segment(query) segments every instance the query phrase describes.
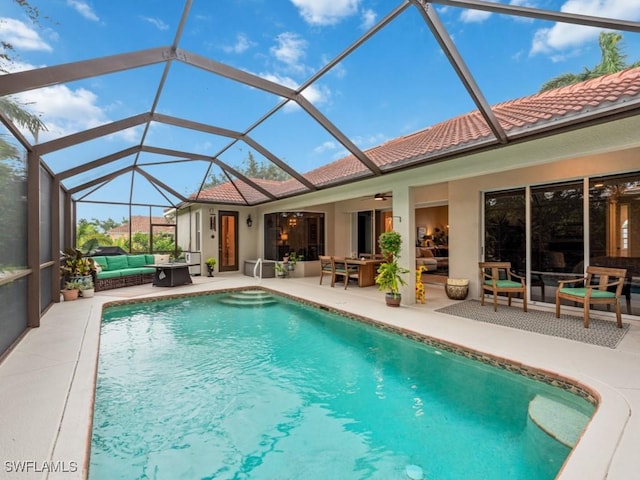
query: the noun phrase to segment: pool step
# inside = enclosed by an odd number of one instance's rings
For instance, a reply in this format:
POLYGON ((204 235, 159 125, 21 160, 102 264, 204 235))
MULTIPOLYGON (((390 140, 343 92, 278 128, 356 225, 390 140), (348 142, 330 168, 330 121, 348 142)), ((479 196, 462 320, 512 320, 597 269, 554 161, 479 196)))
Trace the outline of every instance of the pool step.
POLYGON ((528 412, 531 419, 540 429, 550 436, 569 448, 573 448, 590 419, 587 415, 571 407, 540 395, 536 395, 529 404, 528 412))
POLYGON ((231 293, 220 300, 223 303, 228 305, 245 306, 257 306, 275 304, 277 301, 273 295, 262 290, 243 290, 237 292, 231 293))

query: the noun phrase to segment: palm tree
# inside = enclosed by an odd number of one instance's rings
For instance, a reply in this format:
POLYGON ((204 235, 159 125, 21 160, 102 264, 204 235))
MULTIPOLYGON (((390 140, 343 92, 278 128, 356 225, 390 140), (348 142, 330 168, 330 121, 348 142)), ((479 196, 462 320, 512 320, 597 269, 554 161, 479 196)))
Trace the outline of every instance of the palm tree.
POLYGON ((600 64, 597 65, 591 70, 585 67, 584 71, 578 74, 566 73, 553 78, 542 85, 540 92, 574 84, 604 75, 618 72, 630 68, 640 66, 640 61, 630 64, 625 63, 626 56, 622 52, 618 42, 623 39, 621 34, 613 32, 601 32, 599 38, 599 43, 602 56, 600 64))

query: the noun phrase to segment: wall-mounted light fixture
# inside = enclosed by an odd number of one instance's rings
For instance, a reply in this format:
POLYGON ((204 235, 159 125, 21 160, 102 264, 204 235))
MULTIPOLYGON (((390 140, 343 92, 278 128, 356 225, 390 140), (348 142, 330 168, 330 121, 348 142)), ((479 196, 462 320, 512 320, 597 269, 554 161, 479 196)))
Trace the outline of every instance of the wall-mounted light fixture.
POLYGON ((246 220, 246 223, 247 227, 251 228, 253 223, 251 216, 251 214, 249 214, 246 220))

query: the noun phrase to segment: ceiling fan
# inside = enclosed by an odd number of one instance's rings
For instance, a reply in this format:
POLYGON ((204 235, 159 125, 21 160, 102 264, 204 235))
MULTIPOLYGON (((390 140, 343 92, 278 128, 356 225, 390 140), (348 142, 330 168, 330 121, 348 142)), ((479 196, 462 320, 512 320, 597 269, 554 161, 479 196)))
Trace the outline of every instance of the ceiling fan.
POLYGON ((373 197, 374 200, 379 201, 385 201, 388 199, 392 198, 392 194, 388 193, 376 193, 373 197))

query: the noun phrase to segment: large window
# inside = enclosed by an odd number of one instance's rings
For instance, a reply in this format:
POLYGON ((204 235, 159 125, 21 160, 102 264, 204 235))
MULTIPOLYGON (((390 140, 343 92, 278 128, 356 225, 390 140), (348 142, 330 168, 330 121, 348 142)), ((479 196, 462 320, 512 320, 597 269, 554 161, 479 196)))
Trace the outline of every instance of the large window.
POLYGON ((485 194, 485 235, 484 256, 486 261, 509 261, 514 269, 521 274, 525 274, 526 264, 526 228, 525 189, 489 193, 485 194))
POLYGON ((324 214, 311 212, 279 212, 265 215, 265 241, 264 250, 266 259, 275 260, 280 260, 292 252, 306 260, 317 260, 319 255, 323 255, 325 250, 324 238, 325 234, 324 214))
POLYGON ((583 182, 540 186, 531 189, 531 270, 545 275, 567 273, 583 273, 584 267, 583 182))
POLYGON ((640 175, 625 175, 621 176, 590 179, 589 187, 589 264, 594 265, 627 269, 627 277, 623 289, 623 312, 640 314, 640 284, 640 175))

